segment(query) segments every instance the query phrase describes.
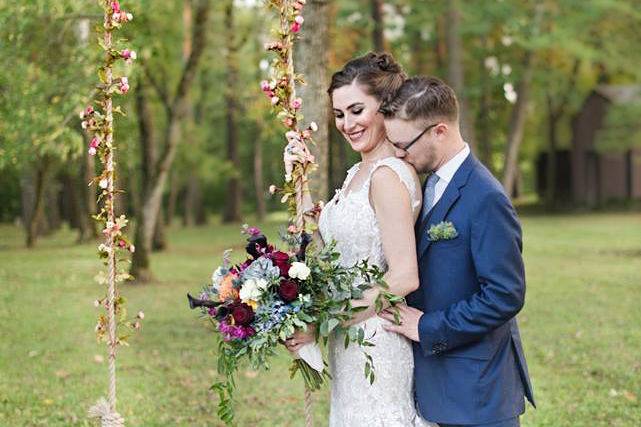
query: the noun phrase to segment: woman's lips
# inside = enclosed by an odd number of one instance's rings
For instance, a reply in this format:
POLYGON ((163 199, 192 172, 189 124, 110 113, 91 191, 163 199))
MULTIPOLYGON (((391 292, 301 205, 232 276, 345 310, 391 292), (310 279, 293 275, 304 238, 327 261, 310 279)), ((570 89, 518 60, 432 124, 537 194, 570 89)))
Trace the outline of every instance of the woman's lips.
POLYGON ((360 131, 347 134, 350 140, 350 141, 355 142, 359 139, 361 138, 364 133, 364 130, 360 130, 360 131))

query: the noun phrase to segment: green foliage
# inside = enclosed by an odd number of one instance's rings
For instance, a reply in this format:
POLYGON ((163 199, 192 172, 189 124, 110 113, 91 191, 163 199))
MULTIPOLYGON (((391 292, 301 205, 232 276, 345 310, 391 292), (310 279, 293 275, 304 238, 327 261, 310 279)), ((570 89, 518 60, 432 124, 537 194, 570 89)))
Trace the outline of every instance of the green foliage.
POLYGON ((0 56, 2 63, 0 67, 0 142, 0 168, 23 165, 45 155, 66 161, 82 152, 82 138, 74 128, 78 125, 77 114, 91 94, 93 87, 91 79, 93 72, 91 64, 96 56, 96 51, 87 45, 92 39, 83 39, 80 15, 85 9, 84 4, 72 1, 53 1, 38 0, 27 2, 1 2, 0 7, 0 39, 7 42, 0 43, 0 56))

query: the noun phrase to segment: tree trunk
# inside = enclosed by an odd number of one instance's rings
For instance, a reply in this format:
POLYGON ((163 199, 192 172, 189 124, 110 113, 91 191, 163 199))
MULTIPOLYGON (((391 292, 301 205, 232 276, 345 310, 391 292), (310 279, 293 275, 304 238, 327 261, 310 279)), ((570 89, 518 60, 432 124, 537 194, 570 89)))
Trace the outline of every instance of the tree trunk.
POLYGON ((558 124, 564 116, 572 94, 575 90, 580 64, 579 60, 575 59, 573 65, 568 85, 555 107, 554 98, 550 91, 546 95, 548 114, 548 147, 545 202, 549 209, 555 209, 557 200, 556 187, 558 173, 557 161, 558 139, 558 124))
POLYGON ((328 77, 328 60, 327 53, 329 49, 329 21, 328 17, 329 5, 328 0, 309 0, 306 7, 308 19, 307 18, 301 40, 297 43, 295 52, 296 72, 304 75, 306 79, 306 85, 301 85, 297 90, 297 95, 302 98, 302 113, 305 118, 305 125, 301 124, 301 128, 305 128, 312 120, 318 124, 318 131, 313 134, 315 144, 309 145, 319 168, 314 172, 310 181, 310 189, 314 200, 327 198, 328 192, 329 156, 329 123, 330 107, 329 98, 326 94, 328 77))
MULTIPOLYGON (((25 225, 26 225, 26 245, 29 249, 34 247, 39 233, 40 224, 44 222, 44 208, 47 188, 47 179, 50 166, 50 160, 46 157, 42 157, 36 164, 35 173, 33 183, 33 196, 31 204, 27 199, 24 204, 27 208, 31 207, 30 212, 27 210, 25 225)), ((29 197, 31 191, 23 189, 24 197, 29 197)))
MULTIPOLYGON (((491 103, 492 98, 491 91, 491 87, 489 83, 487 70, 484 65, 484 58, 481 58, 479 66, 480 71, 480 87, 481 91, 477 124, 478 122, 479 132, 477 140, 477 145, 480 159, 485 166, 493 173, 495 173, 492 158, 492 136, 490 119, 491 103)), ((487 37, 483 37, 482 41, 483 49, 488 50, 487 37)))
POLYGON ((555 208, 556 198, 557 166, 557 152, 558 146, 557 125, 560 118, 556 113, 553 104, 552 96, 548 93, 546 96, 548 111, 548 148, 545 195, 545 200, 546 206, 550 209, 555 208))
POLYGON ((436 30, 434 40, 434 48, 436 67, 435 75, 442 75, 446 69, 446 58, 445 60, 447 48, 445 30, 446 25, 445 20, 443 16, 438 16, 436 19, 436 30))
POLYGON ((474 124, 468 106, 464 83, 464 68, 462 56, 462 45, 460 33, 460 6, 458 0, 449 0, 447 13, 446 42, 448 54, 448 80, 455 92, 459 101, 459 115, 462 137, 470 146, 475 152, 475 139, 474 124))
POLYGON ((164 213, 164 209, 161 202, 155 227, 152 245, 152 250, 158 252, 166 250, 168 246, 166 235, 166 231, 164 213))
POLYGON ((61 228, 63 219, 61 215, 60 190, 61 183, 55 173, 50 173, 49 183, 46 183, 44 212, 45 216, 44 226, 41 230, 41 235, 49 235, 61 228))
MULTIPOLYGON (((370 0, 371 6, 371 15, 373 23, 372 38, 373 50, 377 52, 381 52, 385 50, 384 29, 384 21, 383 0, 370 0)), ((326 3, 321 1, 319 3, 326 3)), ((311 17, 312 15, 310 12, 309 14, 311 17)))
POLYGON ((266 192, 263 174, 263 148, 262 146, 263 142, 261 137, 262 131, 261 125, 257 121, 256 126, 256 134, 254 140, 254 157, 253 155, 254 181, 255 193, 257 205, 257 221, 262 222, 266 215, 266 192))
POLYGON ((196 204, 197 194, 198 178, 194 174, 190 174, 190 175, 186 184, 185 191, 183 206, 184 209, 183 214, 183 227, 191 227, 195 225, 196 221, 196 204))
MULTIPOLYGON (((164 188, 180 141, 180 124, 185 115, 187 94, 192 84, 201 58, 207 42, 207 25, 211 3, 207 0, 201 0, 193 15, 194 23, 193 28, 192 49, 181 74, 173 99, 168 99, 166 91, 160 88, 160 83, 152 77, 151 69, 145 69, 147 77, 155 87, 165 107, 166 117, 166 126, 163 138, 163 152, 159 159, 154 165, 152 178, 143 189, 144 196, 136 229, 136 250, 132 260, 131 273, 138 281, 147 281, 152 278, 149 255, 151 251, 154 229, 159 216, 164 188)), ((145 138, 149 138, 152 124, 151 115, 142 114, 139 118, 141 129, 141 145, 146 146, 145 138), (143 126, 143 116, 147 116, 149 123, 143 126), (144 127, 149 125, 145 136, 144 127)), ((143 103, 139 102, 137 97, 137 108, 140 112, 143 103)))
POLYGON ((226 133, 227 159, 232 165, 232 175, 228 178, 225 209, 222 222, 239 222, 241 218, 242 190, 239 172, 241 168, 238 148, 239 142, 238 137, 237 120, 239 107, 237 98, 239 93, 238 82, 239 67, 237 37, 235 37, 234 8, 232 0, 226 0, 224 18, 226 33, 227 47, 225 56, 226 72, 225 102, 226 108, 226 133))
POLYGON ((180 181, 175 171, 172 171, 170 178, 170 189, 168 199, 167 214, 165 218, 167 226, 171 226, 173 222, 175 216, 177 204, 178 195, 180 190, 180 181))
POLYGON ((524 70, 523 75, 517 87, 517 92, 518 98, 513 108, 509 124, 509 129, 505 155, 503 177, 502 183, 505 189, 507 194, 511 197, 514 193, 518 170, 518 159, 519 151, 522 140, 527 112, 527 106, 529 99, 529 94, 533 71, 533 53, 531 50, 526 53, 523 66, 524 70))

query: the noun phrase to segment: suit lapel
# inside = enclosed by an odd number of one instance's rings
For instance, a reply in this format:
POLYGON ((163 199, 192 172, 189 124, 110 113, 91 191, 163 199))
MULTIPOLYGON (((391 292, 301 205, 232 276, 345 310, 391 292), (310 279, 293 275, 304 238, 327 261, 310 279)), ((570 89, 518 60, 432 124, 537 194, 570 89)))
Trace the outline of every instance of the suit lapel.
POLYGON ((431 226, 439 223, 444 220, 451 208, 460 197, 460 189, 465 186, 472 170, 476 163, 474 156, 470 153, 453 176, 452 180, 448 185, 443 195, 433 208, 426 219, 416 228, 416 239, 419 244, 417 256, 419 260, 425 255, 432 242, 427 235, 427 232, 431 226))

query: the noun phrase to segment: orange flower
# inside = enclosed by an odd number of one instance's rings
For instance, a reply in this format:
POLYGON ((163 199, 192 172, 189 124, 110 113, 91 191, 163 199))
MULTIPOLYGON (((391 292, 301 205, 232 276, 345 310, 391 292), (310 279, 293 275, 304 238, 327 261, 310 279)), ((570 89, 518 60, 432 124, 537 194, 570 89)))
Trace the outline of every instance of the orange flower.
POLYGON ((222 302, 229 299, 237 299, 239 294, 237 290, 233 286, 233 281, 236 277, 235 275, 230 273, 223 278, 219 287, 219 297, 222 302))

